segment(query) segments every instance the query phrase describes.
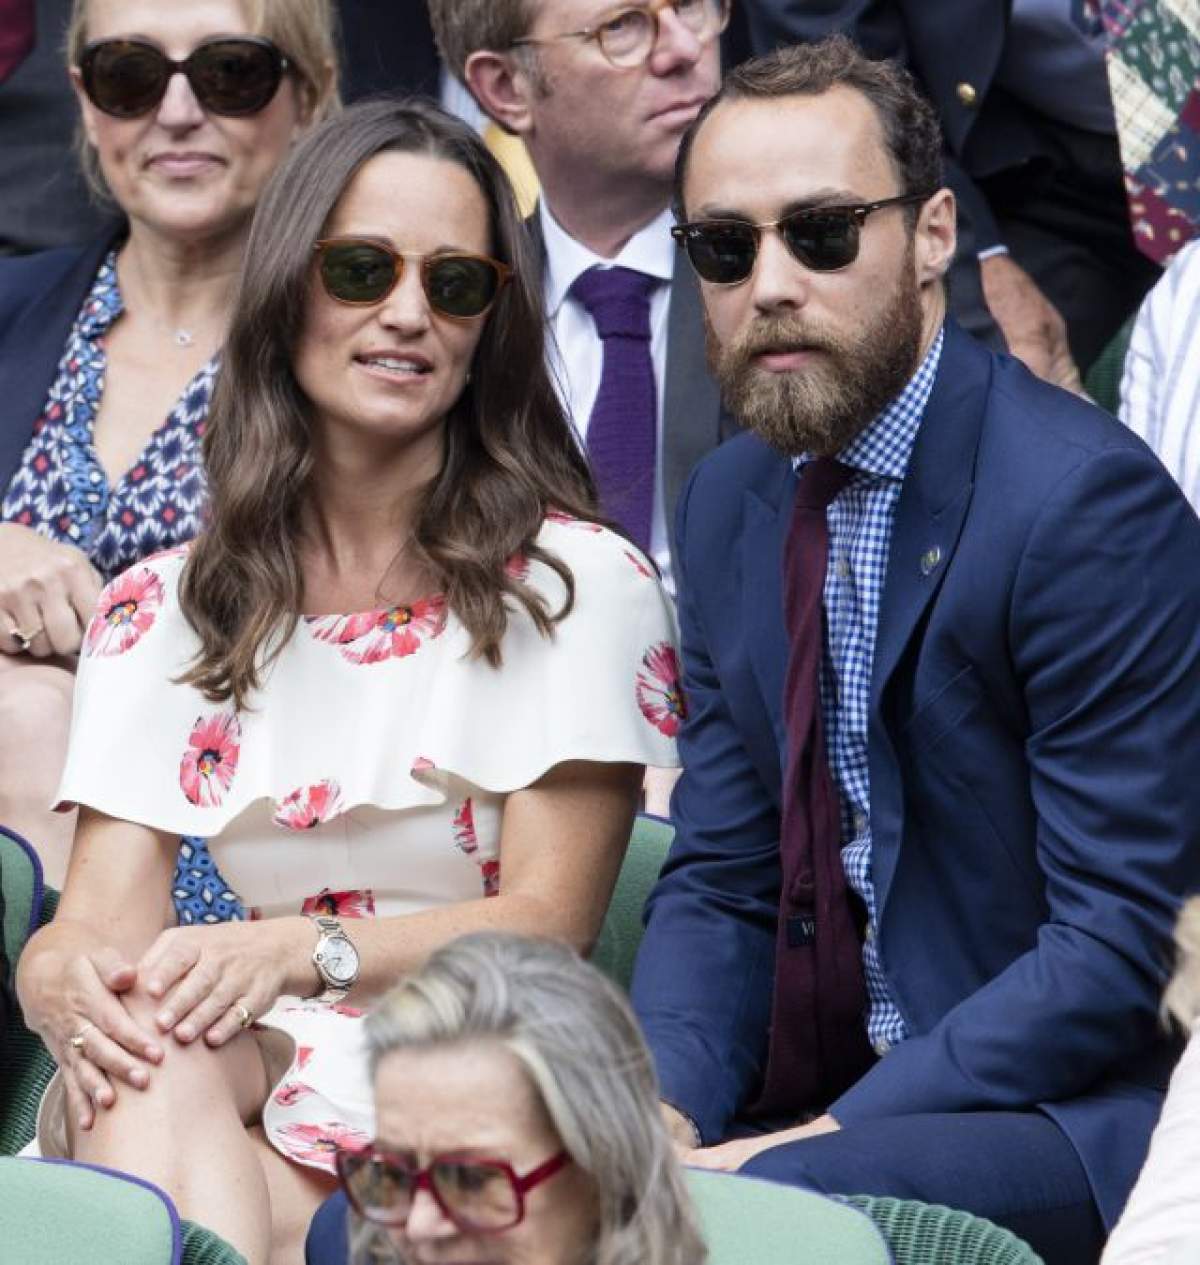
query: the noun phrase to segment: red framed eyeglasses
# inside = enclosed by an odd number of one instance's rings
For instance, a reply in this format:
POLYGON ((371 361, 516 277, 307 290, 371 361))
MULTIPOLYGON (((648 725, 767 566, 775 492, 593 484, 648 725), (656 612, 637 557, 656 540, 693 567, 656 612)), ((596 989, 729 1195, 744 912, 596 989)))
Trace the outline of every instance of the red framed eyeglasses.
POLYGON ((572 1163, 568 1153, 563 1150, 521 1176, 504 1160, 452 1152, 433 1157, 427 1165, 419 1167, 413 1154, 372 1145, 360 1150, 340 1149, 335 1158, 338 1177, 354 1210, 369 1222, 391 1227, 405 1226, 419 1190, 426 1189, 444 1215, 462 1231, 470 1233, 498 1233, 515 1227, 524 1219, 526 1194, 572 1163))

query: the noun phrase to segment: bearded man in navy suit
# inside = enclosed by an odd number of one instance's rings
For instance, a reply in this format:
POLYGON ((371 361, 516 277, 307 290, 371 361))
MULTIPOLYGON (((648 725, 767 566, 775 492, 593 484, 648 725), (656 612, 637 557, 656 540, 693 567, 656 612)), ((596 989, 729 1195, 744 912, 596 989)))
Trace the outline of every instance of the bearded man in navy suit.
POLYGON ((1152 453, 1109 416, 979 345, 947 318, 943 276, 955 249, 955 198, 943 185, 938 121, 906 73, 838 39, 784 50, 737 69, 684 138, 677 180, 678 237, 701 278, 713 366, 744 432, 701 462, 680 499, 676 537, 687 719, 680 741, 685 771, 671 805, 677 839, 649 906, 633 997, 659 1068, 666 1119, 691 1161, 829 1191, 912 1197, 986 1215, 1026 1237, 1050 1265, 1092 1265, 1142 1163, 1176 1049, 1157 1022, 1175 911, 1200 874, 1200 784, 1193 755, 1200 722, 1200 523, 1152 453))

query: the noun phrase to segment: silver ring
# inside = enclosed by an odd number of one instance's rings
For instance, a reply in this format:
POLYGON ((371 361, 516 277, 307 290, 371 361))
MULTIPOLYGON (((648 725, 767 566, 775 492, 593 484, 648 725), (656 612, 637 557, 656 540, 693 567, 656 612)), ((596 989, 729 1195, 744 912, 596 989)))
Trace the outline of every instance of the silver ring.
POLYGON ((239 1002, 234 1004, 231 1008, 238 1014, 239 1025, 242 1029, 246 1029, 252 1024, 254 1020, 252 1012, 243 1004, 239 1002))
POLYGON ((8 633, 17 646, 20 652, 24 653, 29 651, 33 641, 43 630, 43 625, 38 627, 27 633, 13 625, 8 633))
POLYGON ((87 1034, 95 1028, 95 1025, 89 1022, 84 1025, 79 1031, 68 1039, 68 1045, 73 1049, 77 1051, 83 1051, 87 1034))

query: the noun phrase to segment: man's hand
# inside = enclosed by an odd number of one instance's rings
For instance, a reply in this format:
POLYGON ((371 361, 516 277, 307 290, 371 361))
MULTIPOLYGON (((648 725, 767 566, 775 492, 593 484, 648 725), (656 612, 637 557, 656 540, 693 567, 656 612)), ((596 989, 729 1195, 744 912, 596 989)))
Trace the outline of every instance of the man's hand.
POLYGON ((1081 395, 1084 393, 1079 371, 1071 356, 1064 319, 1028 274, 1006 254, 997 254, 980 261, 980 267, 984 298, 1012 353, 1023 361, 1030 370, 1045 380, 1081 395))
POLYGON ((688 1166, 724 1171, 736 1171, 760 1152, 788 1143, 840 1130, 840 1126, 832 1116, 824 1115, 805 1124, 791 1129, 729 1141, 716 1146, 691 1150, 681 1155, 682 1161, 688 1166))

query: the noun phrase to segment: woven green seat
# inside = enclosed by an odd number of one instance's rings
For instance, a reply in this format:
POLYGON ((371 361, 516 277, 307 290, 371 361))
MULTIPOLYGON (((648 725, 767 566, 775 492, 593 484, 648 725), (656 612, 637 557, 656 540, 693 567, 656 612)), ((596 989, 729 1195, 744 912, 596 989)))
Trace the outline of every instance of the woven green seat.
POLYGON ((886 1197, 850 1196, 845 1202, 867 1213, 883 1233, 898 1265, 1043 1265, 1042 1259, 1020 1238, 986 1219, 941 1206, 886 1197))
POLYGON ((658 818, 640 817, 636 821, 608 911, 591 957, 592 962, 614 981, 627 991, 631 982, 634 963, 642 934, 642 914, 646 900, 662 868, 673 838, 673 827, 658 818))

